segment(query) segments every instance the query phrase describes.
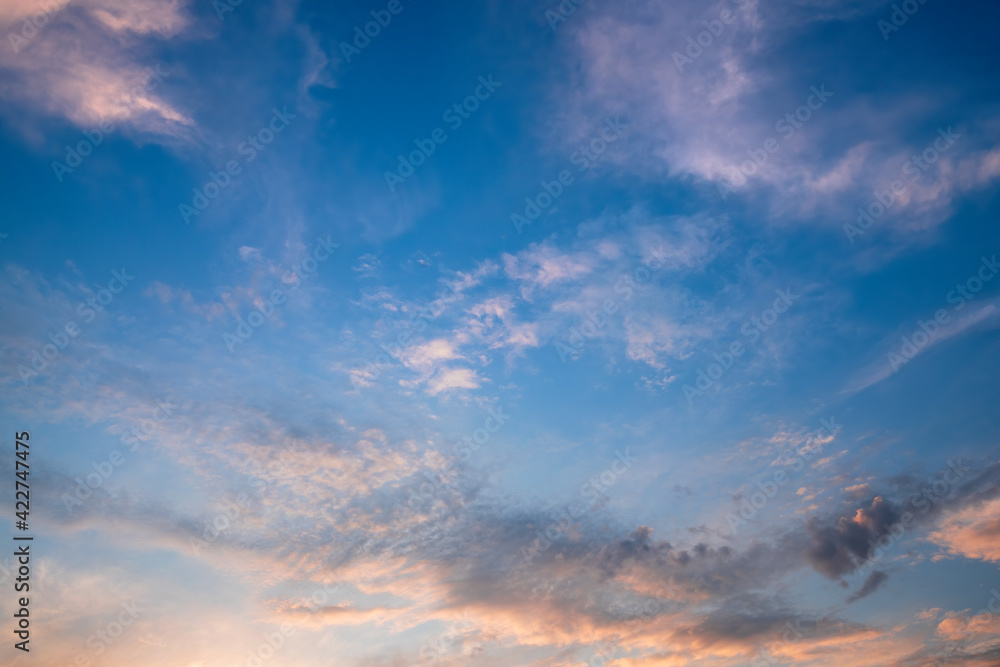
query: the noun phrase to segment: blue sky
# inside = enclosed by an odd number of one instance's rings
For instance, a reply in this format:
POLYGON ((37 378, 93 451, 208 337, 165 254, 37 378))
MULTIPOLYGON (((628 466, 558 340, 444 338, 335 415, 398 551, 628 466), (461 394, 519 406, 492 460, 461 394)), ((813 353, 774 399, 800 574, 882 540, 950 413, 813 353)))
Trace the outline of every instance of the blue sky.
MULTIPOLYGON (((0 182, 7 196, 0 240, 0 410, 11 460, 14 430, 31 432, 34 549, 32 654, 5 647, 5 664, 185 665, 561 665, 668 666, 850 665, 1000 664, 998 384, 1000 152, 993 6, 863 0, 427 4, 406 0, 379 3, 14 0, 0 8, 0 182)), ((0 479, 13 534, 13 476, 0 479)), ((7 619, 17 600, 0 595, 7 619)))

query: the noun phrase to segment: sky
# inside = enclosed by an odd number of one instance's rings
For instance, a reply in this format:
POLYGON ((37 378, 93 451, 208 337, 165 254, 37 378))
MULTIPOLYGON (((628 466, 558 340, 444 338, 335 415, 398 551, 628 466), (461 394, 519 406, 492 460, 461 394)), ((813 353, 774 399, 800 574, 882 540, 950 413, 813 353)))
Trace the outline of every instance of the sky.
POLYGON ((1000 263, 1000 84, 995 30, 1000 8, 985 2, 850 0, 355 2, 272 0, 5 0, 0 7, 0 406, 4 540, 31 535, 29 590, 17 593, 19 540, 0 550, 4 666, 283 667, 521 666, 702 667, 1000 665, 1000 263), (29 529, 16 527, 15 490, 30 485, 29 529), (30 609, 28 644, 16 634, 19 609, 30 609))

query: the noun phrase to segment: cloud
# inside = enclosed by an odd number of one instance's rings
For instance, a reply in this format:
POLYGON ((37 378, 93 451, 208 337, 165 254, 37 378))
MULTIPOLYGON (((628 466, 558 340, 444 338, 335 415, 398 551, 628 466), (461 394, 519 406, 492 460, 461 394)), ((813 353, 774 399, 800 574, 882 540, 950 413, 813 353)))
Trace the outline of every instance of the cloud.
POLYGON ((942 613, 942 609, 938 607, 923 610, 916 615, 917 618, 921 620, 934 620, 942 613))
POLYGON ((360 278, 370 278, 376 276, 381 267, 381 262, 377 256, 370 253, 366 253, 358 258, 352 269, 360 278))
POLYGON ((263 259, 260 249, 248 246, 241 246, 238 251, 238 255, 242 261, 247 262, 251 260, 262 261, 263 259))
POLYGON ((818 521, 810 521, 808 528, 812 544, 806 555, 815 569, 828 577, 835 579, 854 571, 860 563, 867 560, 869 552, 872 548, 871 544, 887 533, 889 527, 899 521, 900 513, 898 508, 880 496, 876 496, 868 508, 859 508, 852 517, 840 517, 834 526, 821 525, 818 521))
MULTIPOLYGON (((790 574, 810 564, 823 573, 849 571, 856 544, 894 516, 880 497, 848 518, 820 518, 804 532, 797 526, 768 540, 745 545, 658 540, 646 525, 620 532, 616 518, 604 513, 580 520, 527 567, 518 550, 533 538, 529 525, 545 526, 551 519, 534 503, 510 504, 470 477, 429 499, 447 510, 429 513, 424 506, 410 507, 405 492, 443 470, 443 458, 416 442, 395 442, 382 430, 370 429, 349 438, 326 439, 317 432, 292 434, 260 410, 244 407, 238 410, 184 403, 182 409, 199 411, 179 429, 168 423, 162 444, 189 468, 208 471, 219 481, 255 470, 267 470, 264 487, 234 526, 199 551, 199 558, 244 578, 266 583, 267 595, 252 604, 263 619, 314 631, 329 629, 357 633, 373 627, 383 634, 417 630, 430 620, 466 619, 475 638, 494 638, 512 652, 509 660, 525 665, 525 651, 582 653, 587 647, 612 641, 636 664, 676 663, 727 666, 740 657, 763 650, 808 664, 837 665, 837 645, 859 665, 886 665, 914 650, 910 640, 891 641, 883 630, 829 617, 816 618, 759 591, 775 588, 790 574), (790 624, 803 632, 793 643, 781 641, 790 624), (309 595, 321 585, 332 592, 321 603, 309 595), (281 456, 284 445, 294 445, 294 456, 281 456), (817 535, 829 548, 817 548, 817 535)), ((50 522, 61 530, 112 530, 123 545, 136 543, 184 552, 217 510, 208 508, 203 516, 186 516, 156 502, 112 502, 95 497, 70 520, 50 522)), ((859 599, 884 584, 884 577, 870 577, 852 599, 859 599)), ((212 495, 222 499, 233 486, 224 481, 212 495)), ((63 508, 39 507, 39 512, 58 512, 63 508)), ((46 491, 42 497, 58 498, 58 492, 46 491)), ((678 540, 691 540, 679 530, 678 540)))
POLYGON ((567 66, 573 70, 572 84, 557 85, 553 103, 561 112, 566 146, 573 145, 600 114, 626 114, 631 122, 628 136, 613 157, 618 168, 646 181, 681 180, 692 183, 717 202, 740 197, 767 211, 766 222, 779 226, 822 223, 836 228, 856 218, 855 208, 872 200, 872 190, 889 187, 909 159, 937 138, 934 125, 954 107, 951 98, 969 95, 960 142, 948 150, 897 202, 879 228, 895 232, 894 241, 912 242, 950 217, 955 199, 997 179, 995 111, 968 93, 973 83, 936 80, 905 95, 872 92, 867 61, 847 59, 841 64, 846 73, 811 80, 802 78, 803 67, 820 78, 819 32, 852 29, 855 21, 870 21, 876 2, 709 3, 681 2, 665 6, 638 0, 605 6, 567 26, 567 66), (797 51, 796 65, 774 54, 797 51), (777 142, 772 155, 762 149, 769 138, 777 142), (831 93, 817 103, 816 89, 831 93), (714 36, 706 30, 707 23, 718 24, 714 36), (730 21, 720 22, 722 11, 729 12, 730 21))
POLYGON ((508 277, 522 283, 522 295, 529 300, 536 290, 550 288, 562 282, 576 280, 593 272, 595 258, 589 254, 560 252, 548 245, 537 245, 516 255, 503 254, 504 271, 508 277))
MULTIPOLYGON (((65 8, 71 0, 9 0, 0 7, 0 24, 11 24, 40 15, 51 16, 65 8)), ((39 17, 35 23, 47 23, 44 19, 39 17)))
POLYGON ((432 395, 436 395, 445 391, 456 389, 475 389, 479 387, 482 381, 472 369, 450 369, 438 371, 429 381, 429 391, 432 395))
POLYGON ((944 619, 939 622, 936 628, 936 634, 943 639, 953 641, 965 641, 982 636, 1000 635, 1000 616, 989 612, 973 616, 966 612, 949 612, 944 619))
POLYGON ((443 339, 435 339, 421 345, 416 345, 403 351, 403 363, 412 369, 427 373, 433 372, 441 362, 460 358, 450 341, 443 339))
POLYGON ((848 597, 847 602, 849 604, 866 597, 872 594, 887 582, 889 577, 885 572, 877 570, 873 570, 865 580, 860 588, 848 597))
POLYGON ((852 497, 856 499, 872 495, 871 487, 866 483, 862 483, 849 486, 843 490, 852 497))
POLYGON ((1000 497, 976 503, 953 512, 947 512, 943 515, 937 528, 929 536, 933 542, 947 549, 948 553, 959 556, 991 562, 1000 562, 1000 497))
MULTIPOLYGON (((702 325, 681 323, 669 315, 660 312, 638 309, 635 313, 630 312, 625 318, 626 356, 631 360, 643 362, 655 369, 664 370, 668 368, 668 358, 678 359, 686 356, 697 342, 707 337, 707 331, 702 325)), ((674 302, 671 309, 680 310, 683 305, 679 302, 674 302)))
MULTIPOLYGON (((973 306, 962 316, 953 318, 910 357, 900 356, 895 369, 889 359, 888 352, 877 357, 854 374, 842 391, 843 395, 857 393, 894 376, 898 372, 905 372, 905 366, 910 361, 951 339, 986 329, 990 330, 1000 327, 1000 299, 994 298, 973 306)), ((891 334, 878 344, 878 348, 900 355, 902 350, 901 336, 911 337, 917 329, 915 324, 908 330, 891 334)))
MULTIPOLYGON (((0 77, 6 83, 2 93, 9 102, 29 105, 50 115, 64 118, 82 128, 91 129, 103 121, 118 123, 126 122, 140 132, 173 137, 189 136, 192 121, 163 97, 164 81, 171 74, 146 54, 152 51, 150 41, 176 37, 189 23, 180 0, 78 0, 49 15, 49 21, 16 52, 6 48, 0 51, 0 77)), ((6 14, 8 21, 14 21, 29 10, 28 3, 15 3, 14 12, 6 14)), ((5 31, 16 30, 16 26, 8 24, 5 31)))
MULTIPOLYGON (((563 340, 593 312, 602 311, 611 300, 617 312, 608 316, 593 337, 608 342, 608 351, 628 360, 641 362, 664 374, 671 360, 688 355, 694 344, 714 334, 725 318, 712 316, 709 301, 694 297, 680 284, 691 272, 699 273, 726 248, 725 221, 701 217, 653 218, 639 205, 618 216, 604 216, 581 224, 564 238, 549 238, 516 252, 478 262, 473 271, 457 272, 446 280, 448 294, 431 300, 425 308, 420 302, 400 299, 386 289, 364 291, 360 305, 401 314, 395 321, 380 317, 370 326, 415 377, 400 377, 406 387, 427 386, 431 396, 448 389, 469 390, 482 386, 485 378, 483 369, 501 357, 509 370, 530 350, 563 340), (396 343, 404 329, 406 344, 396 343)), ((357 386, 370 387, 381 373, 356 368, 349 371, 357 386)), ((666 385, 672 378, 655 380, 666 385)))

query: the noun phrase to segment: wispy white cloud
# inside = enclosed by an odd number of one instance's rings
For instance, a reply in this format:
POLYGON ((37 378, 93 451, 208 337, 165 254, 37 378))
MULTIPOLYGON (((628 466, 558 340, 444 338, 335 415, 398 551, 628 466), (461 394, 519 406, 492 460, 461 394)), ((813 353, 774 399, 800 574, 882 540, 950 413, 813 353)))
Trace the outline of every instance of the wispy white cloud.
MULTIPOLYGON (((127 123, 140 132, 172 137, 189 136, 192 120, 163 96, 164 79, 171 73, 151 57, 151 40, 175 39, 189 23, 183 1, 175 0, 165 2, 118 0, 78 0, 49 15, 49 21, 15 52, 9 48, 0 49, 0 71, 7 83, 4 93, 8 100, 30 105, 50 115, 63 118, 85 129, 90 129, 102 122, 127 123), (151 73, 161 80, 151 82, 151 73)), ((17 20, 27 15, 36 3, 21 2, 8 9, 3 32, 18 30, 17 20)))
MULTIPOLYGON (((764 207, 767 223, 781 225, 817 222, 837 227, 853 220, 855 207, 868 204, 875 189, 888 187, 908 160, 936 138, 933 128, 923 141, 915 130, 948 116, 950 100, 923 88, 895 99, 850 88, 844 81, 801 81, 798 71, 768 59, 768 55, 816 22, 850 20, 880 8, 875 2, 836 3, 822 1, 763 6, 759 3, 675 3, 668 7, 638 0, 607 6, 566 26, 570 60, 582 63, 582 80, 573 79, 571 91, 561 86, 553 99, 565 130, 557 140, 571 146, 601 114, 622 114, 630 119, 629 135, 609 161, 642 180, 691 179, 704 184, 704 195, 718 202, 742 196, 764 207), (707 46, 694 42, 699 33, 707 35, 705 22, 718 24, 707 46), (785 114, 801 112, 806 121, 789 123, 785 114), (773 154, 762 149, 769 138, 777 142, 773 154), (833 94, 817 105, 816 89, 833 94), (730 22, 719 23, 723 10, 732 13, 730 22)), ((973 107, 955 121, 968 136, 928 172, 882 223, 882 230, 896 232, 895 241, 909 243, 944 222, 951 214, 955 197, 984 187, 997 179, 995 154, 978 147, 997 143, 996 116, 987 106, 973 107)))
POLYGON ((878 349, 885 350, 856 373, 842 390, 841 394, 854 394, 885 380, 891 377, 897 372, 903 372, 906 364, 951 339, 982 329, 1000 327, 1000 299, 995 298, 971 308, 967 313, 944 325, 931 337, 910 356, 902 356, 902 341, 904 336, 912 336, 917 329, 915 325, 908 330, 897 332, 879 343, 878 349), (894 367, 890 354, 899 358, 894 367))

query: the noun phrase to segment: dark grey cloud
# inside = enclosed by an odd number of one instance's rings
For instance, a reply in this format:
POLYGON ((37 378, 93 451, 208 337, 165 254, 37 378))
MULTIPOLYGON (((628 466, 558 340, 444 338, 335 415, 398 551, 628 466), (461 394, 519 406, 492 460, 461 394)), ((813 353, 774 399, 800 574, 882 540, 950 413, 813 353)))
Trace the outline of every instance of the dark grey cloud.
POLYGON ((876 570, 871 572, 859 589, 848 598, 847 602, 849 604, 872 594, 887 582, 889 577, 887 573, 879 570, 876 570))
POLYGON ((900 510, 890 502, 880 497, 876 497, 868 508, 860 508, 854 517, 839 517, 834 525, 815 519, 807 523, 807 530, 813 543, 806 553, 807 560, 817 571, 831 578, 835 579, 853 572, 867 557, 874 544, 879 538, 888 533, 892 525, 900 519, 900 510))

